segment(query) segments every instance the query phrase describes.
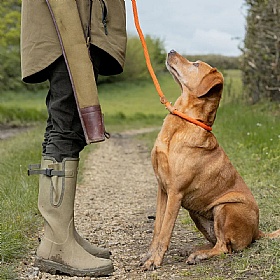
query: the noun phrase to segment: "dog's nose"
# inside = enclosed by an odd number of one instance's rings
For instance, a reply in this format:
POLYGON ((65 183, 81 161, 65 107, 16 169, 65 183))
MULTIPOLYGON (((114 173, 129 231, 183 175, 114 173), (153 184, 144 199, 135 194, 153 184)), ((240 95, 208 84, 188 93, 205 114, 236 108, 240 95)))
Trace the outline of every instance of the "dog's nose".
POLYGON ((173 57, 171 56, 176 55, 176 51, 173 49, 168 53, 167 57, 173 57))

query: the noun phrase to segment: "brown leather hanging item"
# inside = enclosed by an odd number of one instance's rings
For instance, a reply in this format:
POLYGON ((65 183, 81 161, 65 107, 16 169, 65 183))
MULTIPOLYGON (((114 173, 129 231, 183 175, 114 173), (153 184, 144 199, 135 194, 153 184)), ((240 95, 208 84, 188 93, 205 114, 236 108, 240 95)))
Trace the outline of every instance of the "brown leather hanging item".
POLYGON ((60 1, 56 0, 45 0, 48 6, 56 29, 71 81, 81 121, 87 144, 103 141, 105 140, 105 131, 103 117, 98 97, 98 93, 94 74, 93 65, 90 56, 88 46, 89 40, 85 37, 81 22, 77 5, 75 0, 60 1))

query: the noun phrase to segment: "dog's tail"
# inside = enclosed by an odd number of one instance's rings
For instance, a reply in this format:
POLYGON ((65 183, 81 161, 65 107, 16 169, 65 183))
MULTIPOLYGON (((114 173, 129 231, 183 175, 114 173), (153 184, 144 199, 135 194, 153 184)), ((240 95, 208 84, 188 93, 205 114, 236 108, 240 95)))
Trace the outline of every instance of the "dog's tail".
POLYGON ((280 238, 280 229, 277 230, 271 233, 265 233, 261 231, 259 231, 259 238, 265 237, 272 238, 280 238))

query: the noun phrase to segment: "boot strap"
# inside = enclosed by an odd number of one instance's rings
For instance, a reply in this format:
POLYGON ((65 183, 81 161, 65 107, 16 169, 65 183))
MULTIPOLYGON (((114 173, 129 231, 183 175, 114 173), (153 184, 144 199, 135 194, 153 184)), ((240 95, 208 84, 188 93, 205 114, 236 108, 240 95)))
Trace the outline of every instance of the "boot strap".
POLYGON ((59 170, 55 170, 51 168, 41 169, 41 164, 30 164, 28 167, 28 176, 33 175, 40 175, 40 174, 44 175, 48 177, 59 176, 57 177, 62 177, 71 176, 70 172, 71 173, 73 173, 73 171, 68 172, 59 170), (68 173, 70 173, 69 174, 65 174, 68 173))

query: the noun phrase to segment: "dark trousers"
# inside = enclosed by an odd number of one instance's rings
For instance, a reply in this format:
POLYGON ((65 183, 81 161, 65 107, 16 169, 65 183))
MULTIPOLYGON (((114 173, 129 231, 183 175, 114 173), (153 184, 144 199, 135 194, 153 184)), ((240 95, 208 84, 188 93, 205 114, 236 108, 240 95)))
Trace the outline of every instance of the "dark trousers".
MULTIPOLYGON (((75 158, 79 158, 79 154, 86 145, 86 142, 83 130, 79 116, 73 91, 66 64, 62 55, 45 70, 50 84, 49 90, 46 99, 46 104, 48 112, 48 118, 42 146, 42 151, 44 155, 53 157, 60 163, 65 157, 75 158)), ((96 81, 98 76, 99 61, 100 61, 97 48, 92 55, 93 59, 94 70, 96 81)))

